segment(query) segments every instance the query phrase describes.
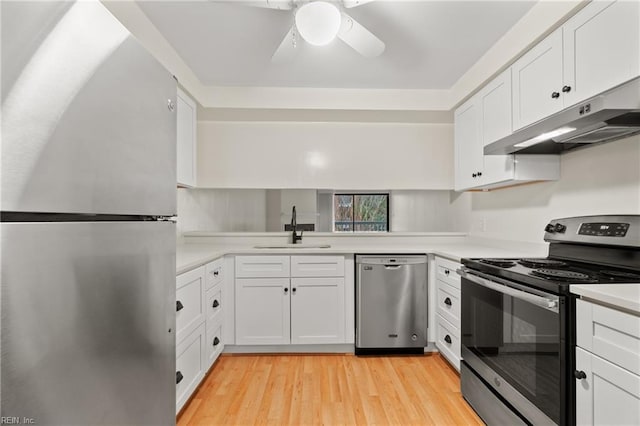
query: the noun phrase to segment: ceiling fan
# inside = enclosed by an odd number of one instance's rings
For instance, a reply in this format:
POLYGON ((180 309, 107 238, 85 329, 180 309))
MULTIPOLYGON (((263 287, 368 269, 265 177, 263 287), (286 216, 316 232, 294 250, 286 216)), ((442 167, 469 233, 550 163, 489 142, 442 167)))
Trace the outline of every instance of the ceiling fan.
POLYGON ((280 62, 285 61, 293 57, 297 51, 298 35, 307 43, 317 46, 327 45, 336 37, 365 57, 376 57, 383 53, 386 44, 346 13, 345 9, 356 7, 375 0, 259 0, 257 1, 244 1, 240 3, 248 6, 293 11, 294 22, 271 58, 273 62, 280 62))

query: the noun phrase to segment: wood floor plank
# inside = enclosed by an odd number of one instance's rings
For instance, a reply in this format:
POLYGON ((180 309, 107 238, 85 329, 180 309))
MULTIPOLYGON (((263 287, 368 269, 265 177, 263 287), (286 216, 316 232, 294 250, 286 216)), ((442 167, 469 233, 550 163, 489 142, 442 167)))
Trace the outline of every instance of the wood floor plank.
POLYGON ((439 355, 409 356, 359 357, 349 354, 301 355, 222 355, 177 420, 178 426, 201 425, 427 425, 483 425, 481 421, 460 395, 458 374, 439 355))

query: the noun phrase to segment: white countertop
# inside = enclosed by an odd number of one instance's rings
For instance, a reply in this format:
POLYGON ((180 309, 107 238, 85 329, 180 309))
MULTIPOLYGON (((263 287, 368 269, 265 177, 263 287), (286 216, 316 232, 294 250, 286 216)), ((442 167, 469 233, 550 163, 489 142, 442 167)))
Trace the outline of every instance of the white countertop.
POLYGON ((571 293, 578 295, 582 298, 593 302, 608 305, 615 308, 617 307, 634 314, 640 316, 640 284, 597 284, 593 285, 570 285, 571 293))
POLYGON ((209 244, 205 243, 185 243, 177 245, 176 259, 177 275, 210 262, 222 256, 231 254, 235 255, 266 254, 354 254, 358 253, 377 254, 391 253, 396 254, 414 254, 421 253, 438 255, 459 262, 461 258, 470 257, 524 257, 536 255, 525 251, 516 251, 512 249, 505 249, 461 242, 449 243, 436 243, 428 245, 383 245, 372 247, 372 245, 338 245, 327 248, 255 248, 254 246, 209 244))

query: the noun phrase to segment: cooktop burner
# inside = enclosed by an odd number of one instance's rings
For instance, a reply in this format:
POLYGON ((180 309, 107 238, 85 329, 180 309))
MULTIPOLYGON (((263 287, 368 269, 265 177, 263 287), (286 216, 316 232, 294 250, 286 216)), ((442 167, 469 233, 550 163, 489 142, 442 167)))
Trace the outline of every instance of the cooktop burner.
POLYGON ((618 278, 623 279, 636 280, 640 283, 640 274, 633 273, 631 272, 611 270, 603 270, 599 273, 608 278, 618 278))
POLYGON ((507 268, 512 267, 516 265, 515 261, 514 261, 510 259, 481 259, 480 262, 494 266, 500 267, 503 268, 507 268))
POLYGON ((558 268, 567 266, 567 263, 562 261, 550 259, 540 259, 528 258, 524 258, 517 261, 522 265, 531 268, 558 268))
POLYGON ((550 279, 562 281, 569 281, 573 282, 577 281, 584 282, 597 282, 598 280, 590 275, 586 273, 560 269, 550 269, 544 268, 542 269, 536 269, 531 272, 531 274, 537 276, 550 279))

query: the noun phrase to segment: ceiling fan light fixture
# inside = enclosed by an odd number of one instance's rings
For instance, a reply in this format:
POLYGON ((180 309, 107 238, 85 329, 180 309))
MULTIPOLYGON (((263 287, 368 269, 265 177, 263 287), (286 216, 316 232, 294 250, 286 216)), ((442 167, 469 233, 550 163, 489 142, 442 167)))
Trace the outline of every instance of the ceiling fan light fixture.
POLYGON ((335 5, 324 1, 314 1, 303 5, 297 11, 295 15, 295 24, 300 35, 309 43, 316 46, 323 46, 328 44, 336 38, 341 25, 341 13, 335 5))

